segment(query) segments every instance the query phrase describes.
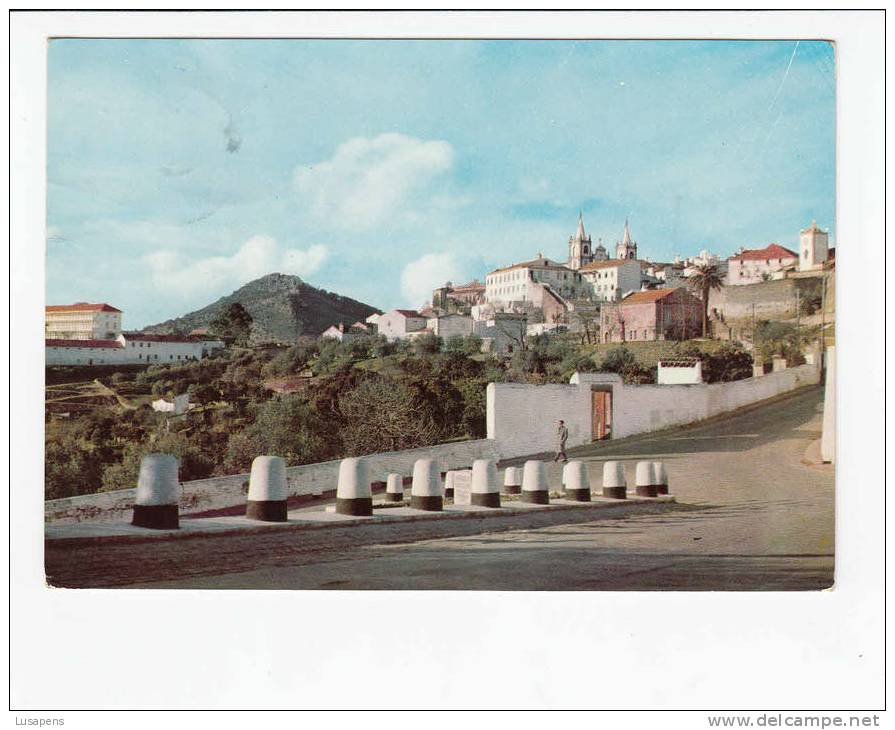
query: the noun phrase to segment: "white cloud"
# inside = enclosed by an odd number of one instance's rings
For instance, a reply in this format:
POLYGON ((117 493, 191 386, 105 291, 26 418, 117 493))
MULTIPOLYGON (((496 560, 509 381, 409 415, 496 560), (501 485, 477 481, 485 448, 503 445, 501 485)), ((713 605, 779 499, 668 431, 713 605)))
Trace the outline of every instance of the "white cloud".
POLYGON ((408 306, 418 307, 426 302, 430 302, 433 289, 451 281, 455 284, 465 280, 465 272, 451 253, 439 253, 437 254, 427 254, 405 266, 401 275, 401 294, 408 306))
POLYGON ((319 270, 329 253, 324 245, 313 245, 306 249, 288 249, 280 251, 275 238, 265 235, 256 235, 248 239, 232 256, 214 256, 191 261, 185 259, 181 253, 166 251, 155 252, 144 257, 144 261, 150 268, 155 286, 162 290, 187 296, 204 292, 219 292, 229 286, 236 288, 252 280, 273 272, 309 276, 319 270))
POLYGON ((296 169, 294 173, 295 188, 312 213, 332 225, 355 231, 366 230, 401 213, 412 204, 414 195, 423 190, 434 178, 450 169, 453 163, 453 148, 446 141, 427 141, 396 133, 389 133, 370 138, 353 138, 340 145, 331 159, 296 169))

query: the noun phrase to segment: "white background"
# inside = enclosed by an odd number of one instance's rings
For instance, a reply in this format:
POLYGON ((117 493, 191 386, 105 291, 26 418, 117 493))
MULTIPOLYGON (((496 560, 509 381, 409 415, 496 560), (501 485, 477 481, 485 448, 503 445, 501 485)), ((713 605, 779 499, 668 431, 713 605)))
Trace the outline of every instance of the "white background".
MULTIPOLYGON (((74 709, 383 708, 675 708, 709 711, 871 711, 883 708, 884 469, 883 450, 884 244, 883 15, 879 13, 620 13, 585 14, 333 14, 81 13, 17 14, 11 17, 11 424, 11 708, 17 718, 65 716, 65 727, 206 723, 213 718, 193 713, 169 717, 61 712, 74 709), (838 73, 837 362, 840 391, 835 589, 808 593, 562 593, 57 590, 46 588, 43 578, 43 352, 46 39, 48 35, 167 36, 391 36, 639 38, 823 38, 836 40, 838 73)), ((708 727, 704 713, 589 718, 615 726, 708 727)), ((212 719, 226 725, 296 722, 295 718, 251 717, 229 713, 212 719)), ((402 714, 389 724, 411 724, 415 718, 402 714)), ((463 719, 425 720, 435 727, 463 719)), ((490 717, 508 724, 522 718, 490 717)))

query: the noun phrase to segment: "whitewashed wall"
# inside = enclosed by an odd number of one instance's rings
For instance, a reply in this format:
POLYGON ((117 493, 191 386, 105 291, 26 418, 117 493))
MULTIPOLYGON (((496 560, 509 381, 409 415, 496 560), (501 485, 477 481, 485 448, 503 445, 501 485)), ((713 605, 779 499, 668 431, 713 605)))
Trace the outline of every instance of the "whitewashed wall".
POLYGON ((590 388, 572 384, 529 385, 504 383, 490 383, 487 388, 487 437, 495 440, 496 448, 503 459, 555 450, 557 443, 556 433, 558 420, 563 419, 569 432, 567 448, 587 443, 591 440, 590 388))
POLYGON ((556 420, 563 418, 570 430, 569 447, 591 442, 591 384, 602 384, 612 388, 612 438, 616 439, 698 421, 746 406, 819 381, 819 369, 813 365, 804 365, 768 375, 728 383, 681 385, 622 385, 618 376, 598 373, 573 375, 570 385, 547 385, 489 384, 487 435, 493 439, 503 460, 555 449, 556 420))
MULTIPOLYGON (((410 476, 415 459, 430 458, 438 460, 442 471, 471 467, 473 460, 485 458, 498 459, 493 441, 483 440, 455 442, 424 448, 368 455, 370 480, 385 480, 390 471, 410 476)), ((134 489, 109 492, 45 501, 45 521, 58 524, 87 521, 109 521, 130 519, 134 498, 134 489)), ((245 503, 248 473, 184 482, 180 510, 183 515, 227 508, 245 503)), ((312 495, 336 489, 340 460, 287 468, 289 496, 312 495)))

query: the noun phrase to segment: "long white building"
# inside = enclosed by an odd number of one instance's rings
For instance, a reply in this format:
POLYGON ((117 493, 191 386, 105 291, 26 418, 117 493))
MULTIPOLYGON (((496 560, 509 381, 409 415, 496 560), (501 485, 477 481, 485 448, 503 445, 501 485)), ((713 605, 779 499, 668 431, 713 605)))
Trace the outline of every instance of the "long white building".
POLYGON ((171 364, 201 359, 216 350, 224 347, 224 342, 216 340, 207 340, 193 336, 161 335, 138 333, 122 333, 115 339, 64 339, 54 338, 45 340, 45 362, 47 366, 81 365, 140 364, 171 364))

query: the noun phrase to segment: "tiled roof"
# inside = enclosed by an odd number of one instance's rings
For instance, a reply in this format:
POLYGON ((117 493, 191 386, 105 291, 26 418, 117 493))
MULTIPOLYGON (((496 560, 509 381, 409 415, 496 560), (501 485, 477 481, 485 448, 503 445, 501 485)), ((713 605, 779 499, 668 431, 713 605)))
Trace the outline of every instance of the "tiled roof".
POLYGON ((94 304, 81 302, 70 305, 47 305, 45 308, 46 312, 93 311, 101 311, 122 313, 120 310, 106 303, 98 303, 94 304))
POLYGON ((104 349, 119 349, 123 346, 116 340, 89 340, 67 339, 45 339, 45 347, 62 347, 104 349))
POLYGON ((626 297, 622 300, 622 304, 638 304, 656 302, 667 297, 680 289, 680 287, 676 288, 664 288, 635 292, 626 297))
POLYGON ((522 268, 536 268, 558 270, 569 269, 565 265, 553 262, 546 258, 541 257, 530 261, 523 262, 500 268, 494 270, 489 274, 501 273, 522 268))
POLYGON ((485 290, 485 284, 476 280, 465 284, 459 285, 452 287, 452 291, 477 290, 485 290))
POLYGON ((773 243, 762 249, 746 250, 739 254, 731 257, 731 260, 763 260, 787 258, 794 258, 798 259, 798 254, 790 250, 775 243, 773 243))

